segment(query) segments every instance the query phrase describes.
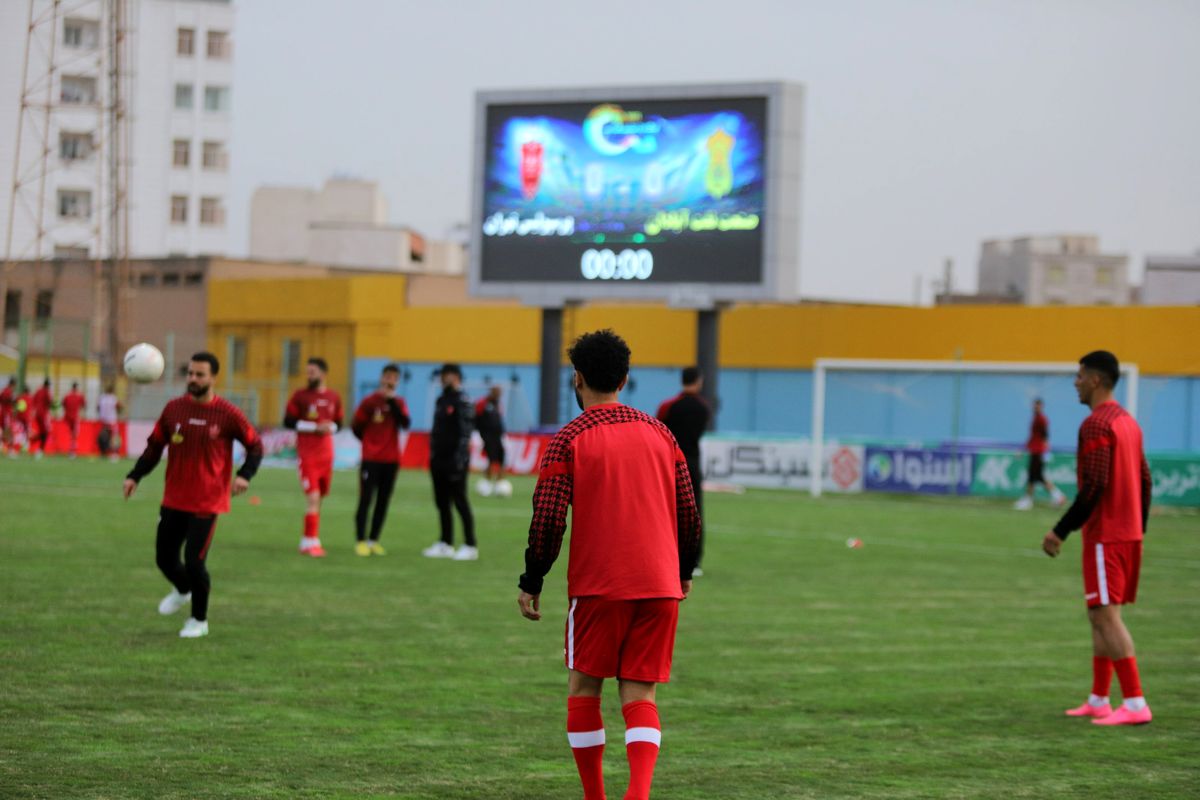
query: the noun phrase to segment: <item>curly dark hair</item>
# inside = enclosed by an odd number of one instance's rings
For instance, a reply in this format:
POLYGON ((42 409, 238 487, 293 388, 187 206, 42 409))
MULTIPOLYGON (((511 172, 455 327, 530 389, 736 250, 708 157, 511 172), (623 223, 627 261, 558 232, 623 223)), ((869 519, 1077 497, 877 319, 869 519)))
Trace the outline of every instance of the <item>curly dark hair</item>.
POLYGON ((629 372, 631 351, 625 341, 609 328, 580 335, 573 343, 568 351, 568 356, 573 366, 582 376, 587 386, 594 391, 604 393, 616 392, 629 372))
POLYGON ((1087 354, 1079 360, 1080 365, 1087 369, 1098 373, 1102 378, 1102 383, 1110 389, 1116 386, 1120 377, 1120 368, 1118 358, 1109 351, 1097 350, 1087 354))

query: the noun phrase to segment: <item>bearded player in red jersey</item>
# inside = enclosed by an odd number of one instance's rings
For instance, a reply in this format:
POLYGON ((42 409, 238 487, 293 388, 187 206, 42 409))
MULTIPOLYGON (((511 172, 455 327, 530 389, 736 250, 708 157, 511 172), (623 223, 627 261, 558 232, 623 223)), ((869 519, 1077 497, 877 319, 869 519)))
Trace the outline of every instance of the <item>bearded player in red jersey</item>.
POLYGON ((609 329, 583 335, 570 347, 577 401, 584 412, 559 432, 550 443, 540 466, 518 603, 524 617, 540 620, 539 599, 544 579, 560 551, 569 506, 573 507, 567 580, 569 601, 565 652, 568 675, 567 734, 587 800, 605 798, 602 767, 605 733, 599 708, 603 679, 616 676, 626 727, 625 744, 631 775, 626 800, 648 799, 661 738, 660 724, 655 698, 656 684, 668 682, 680 601, 690 593, 701 527, 686 461, 670 431, 659 421, 617 401, 628 376, 630 352, 625 342, 609 329))
POLYGON ((343 408, 339 394, 326 386, 328 366, 323 358, 315 357, 308 359, 306 366, 307 387, 296 391, 287 403, 284 426, 297 432, 297 451, 301 484, 306 498, 306 510, 303 533, 299 549, 300 553, 314 557, 322 557, 326 555, 319 538, 320 512, 322 500, 330 491, 334 459, 333 435, 341 426, 343 419, 343 408))
POLYGON ((153 429, 145 450, 124 481, 124 498, 132 497, 141 479, 155 469, 165 447, 169 447, 164 494, 157 531, 157 566, 174 587, 158 606, 159 614, 172 615, 190 600, 193 612, 179 633, 185 639, 208 635, 207 612, 211 581, 205 565, 214 534, 217 515, 229 511, 229 496, 244 494, 264 454, 260 438, 239 408, 212 393, 214 380, 220 364, 212 353, 203 352, 192 355, 187 372, 187 395, 168 401, 153 429), (247 451, 245 461, 230 485, 234 440, 241 442, 247 451), (180 563, 180 548, 184 551, 184 562, 180 563))
POLYGON ((382 371, 379 389, 364 399, 355 411, 351 425, 353 434, 362 441, 359 499, 356 515, 356 542, 355 551, 358 556, 386 555, 379 541, 400 463, 400 432, 410 427, 411 421, 405 399, 396 396, 396 389, 399 379, 399 365, 387 364, 382 371), (373 499, 375 512, 371 516, 370 537, 367 536, 367 519, 373 499))
POLYGON ((1050 557, 1057 557, 1068 534, 1082 526, 1084 591, 1093 638, 1093 687, 1086 703, 1065 712, 1070 717, 1089 717, 1097 725, 1147 724, 1153 718, 1142 692, 1132 639, 1121 617, 1120 606, 1136 600, 1143 544, 1151 499, 1151 474, 1143 452, 1142 433, 1136 421, 1111 396, 1120 374, 1118 359, 1108 351, 1095 351, 1082 357, 1074 384, 1080 400, 1093 411, 1080 427, 1078 446, 1078 493, 1076 500, 1043 541, 1043 549, 1050 557), (1114 669, 1120 682, 1124 703, 1113 711, 1108 696, 1114 669))

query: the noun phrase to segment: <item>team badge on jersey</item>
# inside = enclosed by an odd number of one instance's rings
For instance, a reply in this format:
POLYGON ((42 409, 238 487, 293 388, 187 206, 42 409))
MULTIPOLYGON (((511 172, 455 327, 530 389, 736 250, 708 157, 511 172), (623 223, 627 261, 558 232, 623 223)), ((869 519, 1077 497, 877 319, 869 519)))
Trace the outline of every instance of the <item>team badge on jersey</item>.
POLYGON ((209 426, 209 432, 210 438, 215 439, 219 437, 220 433, 220 426, 216 423, 214 423, 209 426))
POLYGON ((318 411, 316 405, 310 405, 308 408, 307 415, 309 419, 318 419, 318 411))
POLYGON ((183 442, 184 438, 181 432, 181 424, 176 423, 174 432, 169 439, 172 444, 179 444, 183 442))
POLYGON ((373 417, 373 423, 380 423, 384 421, 384 412, 381 408, 376 408, 373 417))

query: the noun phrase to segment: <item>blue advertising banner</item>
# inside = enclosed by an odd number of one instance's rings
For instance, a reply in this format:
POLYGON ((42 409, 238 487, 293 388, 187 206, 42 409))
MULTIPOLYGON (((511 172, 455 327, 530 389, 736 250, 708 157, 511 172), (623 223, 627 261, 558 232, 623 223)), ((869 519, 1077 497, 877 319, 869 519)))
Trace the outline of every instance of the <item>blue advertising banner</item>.
POLYGON ((865 459, 864 490, 871 491, 935 494, 971 494, 974 454, 948 449, 890 448, 866 447, 865 459))

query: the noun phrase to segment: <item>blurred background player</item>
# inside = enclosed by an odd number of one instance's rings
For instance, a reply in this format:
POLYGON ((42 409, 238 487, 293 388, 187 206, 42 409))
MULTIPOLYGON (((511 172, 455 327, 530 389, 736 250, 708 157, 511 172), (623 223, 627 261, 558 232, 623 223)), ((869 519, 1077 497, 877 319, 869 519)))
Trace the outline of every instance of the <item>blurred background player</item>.
POLYGON ((440 375, 443 391, 437 399, 430 436, 430 472, 433 485, 435 502, 439 515, 441 539, 423 551, 424 556, 432 558, 449 558, 462 561, 472 561, 478 558, 473 516, 467 495, 467 477, 469 462, 469 445, 473 426, 471 405, 461 389, 462 373, 459 365, 447 363, 441 368, 440 375), (452 502, 461 519, 465 543, 456 551, 453 544, 452 502))
POLYGON ((69 450, 70 458, 76 458, 78 450, 78 438, 82 412, 86 407, 86 398, 79 390, 78 382, 73 382, 70 391, 62 398, 63 419, 68 429, 70 440, 69 450))
POLYGON ((15 378, 10 378, 9 382, 5 388, 0 391, 0 452, 8 452, 12 443, 12 424, 13 410, 16 398, 17 382, 15 378))
POLYGON ((97 417, 101 427, 99 432, 97 441, 101 457, 108 457, 112 462, 117 460, 120 447, 119 424, 119 416, 123 409, 123 405, 118 398, 113 384, 109 384, 99 398, 97 408, 97 417))
MULTIPOLYGON (((693 366, 682 369, 681 378, 682 390, 679 394, 661 404, 656 415, 674 435, 687 462, 698 513, 703 521, 702 502, 702 466, 700 454, 700 439, 711 423, 712 411, 707 400, 702 396, 703 376, 699 368, 693 366)), ((700 561, 703 555, 703 524, 701 538, 697 551, 695 577, 701 576, 700 561)))
POLYGON ((158 606, 159 614, 172 615, 190 600, 193 612, 179 633, 182 638, 197 638, 208 634, 207 611, 211 583, 205 562, 214 536, 217 514, 229 512, 229 496, 245 492, 263 457, 262 441, 239 408, 213 393, 214 378, 219 371, 219 361, 209 352, 193 354, 187 369, 187 394, 167 402, 149 437, 145 450, 125 480, 123 490, 126 500, 134 494, 141 479, 155 468, 166 446, 170 449, 156 539, 157 566, 174 587, 158 606), (230 486, 235 439, 246 448, 246 459, 230 486), (180 548, 185 556, 180 563, 180 548))
POLYGON ((397 364, 388 364, 382 370, 379 388, 360 403, 353 416, 351 425, 353 434, 362 442, 360 470, 359 499, 356 514, 356 554, 360 556, 386 555, 379 541, 400 463, 400 432, 409 428, 411 421, 405 399, 395 396, 400 372, 397 364), (369 538, 367 534, 367 519, 373 499, 374 505, 369 538))
POLYGON ((583 412, 559 432, 548 446, 539 471, 518 602, 522 614, 532 621, 540 620, 539 599, 544 579, 560 552, 569 505, 573 508, 567 579, 569 606, 566 628, 566 666, 568 670, 567 734, 587 800, 605 798, 601 762, 606 738, 600 708, 603 679, 616 676, 626 729, 625 743, 631 775, 626 800, 648 799, 661 739, 661 727, 656 704, 656 684, 668 682, 680 602, 689 593, 701 527, 684 456, 664 424, 617 401, 629 375, 630 351, 624 340, 608 329, 580 336, 570 348, 577 402, 583 412))
POLYGON ((299 548, 300 553, 314 557, 322 557, 326 555, 319 538, 320 510, 323 498, 330 492, 334 459, 333 435, 343 423, 343 409, 340 395, 326 385, 328 366, 324 359, 312 356, 306 363, 307 386, 294 392, 286 406, 284 426, 297 432, 297 451, 301 484, 306 500, 306 509, 302 539, 299 548))
POLYGON ((500 385, 492 385, 487 395, 476 403, 474 409, 475 418, 474 423, 481 436, 484 452, 488 460, 487 474, 478 483, 477 488, 480 494, 485 497, 495 494, 502 497, 510 497, 512 493, 511 483, 503 477, 505 454, 503 442, 504 429, 503 414, 500 404, 502 392, 500 385))
POLYGON ((1091 413, 1080 427, 1078 442, 1078 493, 1074 502, 1054 528, 1043 537, 1043 549, 1050 557, 1056 557, 1069 533, 1082 527, 1084 592, 1093 639, 1093 686, 1087 702, 1066 712, 1067 716, 1092 718, 1094 725, 1147 724, 1153 718, 1143 696, 1133 642, 1121 616, 1120 605, 1136 601, 1144 534, 1148 520, 1152 489, 1151 474, 1144 454, 1142 432, 1136 421, 1111 396, 1120 376, 1118 359, 1108 351, 1095 351, 1082 357, 1074 385, 1081 403, 1089 406, 1091 413), (1124 701, 1114 712, 1108 698, 1113 670, 1117 673, 1124 701))
POLYGON ((1030 510, 1033 506, 1035 489, 1038 484, 1042 485, 1050 495, 1056 505, 1063 505, 1066 499, 1062 492, 1044 476, 1044 460, 1048 447, 1048 421, 1043 412, 1043 401, 1037 397, 1033 404, 1033 417, 1031 423, 1030 433, 1026 446, 1028 454, 1028 474, 1025 495, 1016 501, 1014 507, 1018 510, 1030 510))
POLYGON ((32 431, 33 400, 25 384, 20 384, 14 402, 12 418, 12 445, 10 449, 10 456, 14 456, 18 453, 23 451, 28 452, 31 443, 32 431))
POLYGON ((35 458, 41 458, 45 453, 49 440, 51 424, 51 413, 55 405, 50 378, 45 378, 42 386, 34 394, 32 400, 33 415, 36 428, 36 433, 31 436, 31 446, 36 445, 35 458))

